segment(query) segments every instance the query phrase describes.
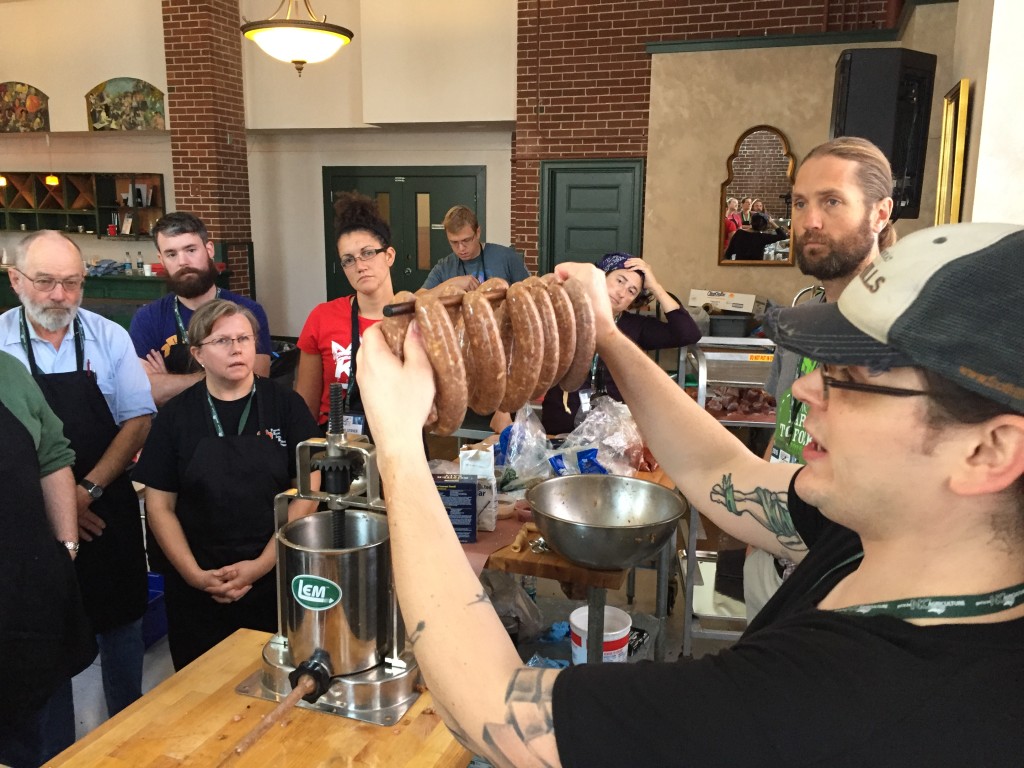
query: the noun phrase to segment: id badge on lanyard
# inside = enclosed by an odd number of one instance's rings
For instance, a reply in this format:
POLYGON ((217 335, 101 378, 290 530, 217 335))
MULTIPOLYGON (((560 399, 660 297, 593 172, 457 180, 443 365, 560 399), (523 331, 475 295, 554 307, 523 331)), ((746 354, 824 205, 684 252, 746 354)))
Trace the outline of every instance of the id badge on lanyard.
POLYGON ((365 434, 365 415, 358 413, 345 413, 343 416, 343 429, 346 434, 357 434, 361 435, 365 434))

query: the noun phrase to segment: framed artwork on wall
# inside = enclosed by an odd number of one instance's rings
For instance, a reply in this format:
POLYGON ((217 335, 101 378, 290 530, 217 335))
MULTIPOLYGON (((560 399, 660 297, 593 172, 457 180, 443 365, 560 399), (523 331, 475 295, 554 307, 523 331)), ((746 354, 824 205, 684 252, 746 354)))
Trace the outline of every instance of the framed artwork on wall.
POLYGON ((49 131, 48 96, 33 85, 14 81, 0 83, 0 132, 26 132, 49 131))
POLYGON ((935 224, 958 223, 961 219, 963 174, 966 155, 966 146, 969 123, 969 79, 963 78, 944 96, 939 165, 939 174, 936 204, 935 224))
POLYGON ((165 130, 164 93, 146 81, 137 78, 121 77, 101 82, 86 94, 87 119, 89 131, 130 130, 165 130))

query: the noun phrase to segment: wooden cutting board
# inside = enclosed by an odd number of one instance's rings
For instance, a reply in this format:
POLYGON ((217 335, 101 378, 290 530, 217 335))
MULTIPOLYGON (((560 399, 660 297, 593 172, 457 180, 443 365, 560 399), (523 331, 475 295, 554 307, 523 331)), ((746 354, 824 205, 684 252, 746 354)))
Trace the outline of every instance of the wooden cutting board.
MULTIPOLYGON (((626 575, 626 570, 596 570, 572 563, 553 551, 534 553, 527 544, 518 552, 513 552, 510 545, 503 547, 490 555, 486 563, 487 568, 514 573, 530 575, 588 587, 598 587, 616 590, 621 588, 626 575)), ((528 542, 540 537, 540 533, 529 533, 528 542)))
MULTIPOLYGON (((218 766, 241 738, 275 707, 275 703, 234 693, 235 686, 257 669, 268 633, 240 630, 78 742, 46 765, 53 766, 103 766, 107 768, 170 768, 174 766, 218 766)), ((382 727, 307 709, 295 709, 246 752, 225 762, 225 768, 310 768, 314 766, 385 768, 465 768, 472 755, 455 741, 433 709, 429 692, 425 692, 396 726, 382 727)))

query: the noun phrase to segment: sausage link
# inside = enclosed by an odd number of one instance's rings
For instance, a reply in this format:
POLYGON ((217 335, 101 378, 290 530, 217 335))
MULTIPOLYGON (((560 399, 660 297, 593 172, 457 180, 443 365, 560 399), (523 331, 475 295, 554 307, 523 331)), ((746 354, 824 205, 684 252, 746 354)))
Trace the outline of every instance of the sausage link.
POLYGON ((499 407, 505 394, 507 375, 507 361, 494 311, 487 297, 479 291, 471 291, 463 296, 462 310, 466 342, 463 348, 466 366, 468 393, 468 406, 479 415, 491 414, 499 407))
MULTIPOLYGON (((381 322, 381 328, 389 347, 394 355, 404 360, 404 341, 409 324, 413 318, 412 313, 384 318, 381 322)), ((416 296, 408 291, 401 291, 394 296, 391 303, 399 303, 409 301, 415 301, 416 296)))
POLYGON ((531 276, 522 282, 530 291, 540 315, 544 354, 540 360, 538 381, 530 396, 531 401, 542 397, 557 380, 556 375, 559 365, 560 344, 559 331, 556 321, 554 308, 550 296, 544 283, 539 277, 531 276))
POLYGON ((465 365, 455 335, 449 314, 436 295, 426 294, 417 297, 415 315, 423 335, 424 347, 433 370, 436 392, 434 400, 437 416, 431 431, 439 435, 449 435, 460 427, 464 419, 467 405, 467 393, 465 365))
POLYGON ((585 382, 591 366, 596 343, 595 317, 590 299, 582 285, 576 279, 571 279, 562 284, 572 305, 576 332, 576 345, 572 363, 569 369, 559 382, 559 386, 566 392, 577 391, 585 382))
POLYGON ((576 326, 572 305, 564 288, 557 281, 554 274, 549 274, 542 278, 550 297, 555 314, 555 319, 559 334, 558 365, 553 381, 560 382, 571 366, 575 354, 576 342, 576 326))
POLYGON ((525 405, 536 386, 539 375, 538 361, 543 357, 543 338, 539 313, 528 288, 517 282, 508 288, 504 306, 506 317, 511 321, 512 335, 511 353, 507 353, 508 359, 508 373, 505 394, 499 407, 501 411, 514 413, 525 405))

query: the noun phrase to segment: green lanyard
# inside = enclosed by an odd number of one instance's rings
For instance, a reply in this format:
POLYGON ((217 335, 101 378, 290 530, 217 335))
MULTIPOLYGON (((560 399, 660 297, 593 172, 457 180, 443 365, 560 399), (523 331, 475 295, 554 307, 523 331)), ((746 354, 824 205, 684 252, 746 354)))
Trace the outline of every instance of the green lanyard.
MULTIPOLYGON (((179 308, 179 300, 177 296, 175 296, 173 309, 178 330, 180 343, 185 344, 189 343, 188 333, 181 316, 179 308)), ((215 299, 219 299, 221 295, 221 289, 218 287, 215 292, 215 299)))
MULTIPOLYGON (((249 396, 240 418, 237 434, 241 435, 247 423, 256 389, 255 379, 249 396)), ((225 437, 225 433, 211 397, 207 388, 206 396, 217 436, 221 438, 225 437)))
MULTIPOLYGON (((967 618, 988 615, 1011 609, 1024 601, 1024 582, 1011 587, 984 594, 916 597, 866 604, 862 604, 836 609, 836 613, 870 616, 886 615, 903 620, 938 618, 967 618)), ((863 551, 848 558, 831 569, 816 582, 812 590, 834 572, 863 557, 863 551)))
POLYGON ((984 594, 921 597, 909 598, 892 601, 858 605, 840 609, 837 612, 863 616, 888 615, 901 619, 954 618, 964 618, 982 616, 1009 610, 1024 601, 1024 582, 1011 587, 984 594))

